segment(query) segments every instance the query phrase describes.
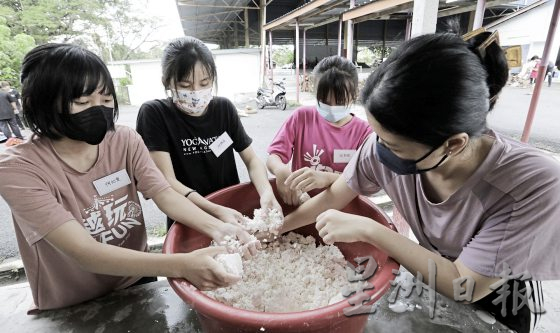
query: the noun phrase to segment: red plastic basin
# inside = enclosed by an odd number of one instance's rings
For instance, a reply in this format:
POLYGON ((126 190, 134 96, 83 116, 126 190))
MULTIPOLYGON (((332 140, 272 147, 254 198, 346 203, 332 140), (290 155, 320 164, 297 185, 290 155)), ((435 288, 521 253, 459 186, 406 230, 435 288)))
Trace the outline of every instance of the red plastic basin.
MULTIPOLYGON (((210 298, 183 279, 169 278, 169 283, 177 294, 196 311, 203 330, 208 333, 219 332, 276 332, 280 333, 297 332, 342 332, 347 333, 363 331, 367 321, 367 314, 348 317, 344 315, 343 309, 351 306, 346 300, 321 308, 300 312, 278 313, 249 311, 231 307, 210 298)), ((376 273, 368 281, 374 285, 374 289, 366 290, 372 301, 376 301, 387 291, 394 276, 391 270, 399 268, 399 264, 371 244, 361 243, 335 243, 347 260, 354 264, 353 258, 371 255, 377 261, 378 267, 376 273)), ((259 196, 252 184, 240 184, 215 192, 207 197, 211 201, 237 210, 246 216, 252 216, 254 209, 259 208, 259 196)), ((179 223, 175 223, 168 232, 163 248, 163 253, 183 253, 209 246, 211 239, 179 223)), ((394 229, 387 216, 377 207, 364 197, 357 197, 343 211, 373 218, 386 226, 394 229)), ((294 231, 304 236, 311 235, 321 242, 313 224, 294 231)), ((283 206, 284 214, 289 214, 294 208, 290 206, 283 206)))

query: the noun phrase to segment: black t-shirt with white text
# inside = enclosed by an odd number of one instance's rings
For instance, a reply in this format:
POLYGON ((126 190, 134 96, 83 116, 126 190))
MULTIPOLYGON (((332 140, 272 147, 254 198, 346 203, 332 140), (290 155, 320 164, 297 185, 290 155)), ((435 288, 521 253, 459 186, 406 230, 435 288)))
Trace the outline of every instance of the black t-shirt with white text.
POLYGON ((252 140, 246 133, 240 120, 235 107, 228 99, 220 97, 214 97, 209 104, 204 115, 197 117, 188 115, 180 111, 173 103, 171 99, 159 99, 146 102, 140 107, 136 128, 150 151, 164 151, 170 154, 176 178, 183 184, 198 191, 201 195, 205 196, 213 192, 239 183, 239 177, 237 172, 233 150, 240 152, 251 145, 252 140), (233 142, 218 158, 209 146, 226 131, 233 142))

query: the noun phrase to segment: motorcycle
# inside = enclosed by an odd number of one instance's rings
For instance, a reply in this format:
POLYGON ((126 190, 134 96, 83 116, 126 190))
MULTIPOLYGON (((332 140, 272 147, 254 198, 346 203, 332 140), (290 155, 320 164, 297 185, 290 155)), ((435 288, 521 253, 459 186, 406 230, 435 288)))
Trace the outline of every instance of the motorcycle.
POLYGON ((277 107, 281 110, 285 110, 287 105, 286 96, 286 91, 283 78, 282 81, 273 83, 272 89, 260 88, 258 90, 256 99, 258 108, 262 109, 266 106, 273 106, 277 107))

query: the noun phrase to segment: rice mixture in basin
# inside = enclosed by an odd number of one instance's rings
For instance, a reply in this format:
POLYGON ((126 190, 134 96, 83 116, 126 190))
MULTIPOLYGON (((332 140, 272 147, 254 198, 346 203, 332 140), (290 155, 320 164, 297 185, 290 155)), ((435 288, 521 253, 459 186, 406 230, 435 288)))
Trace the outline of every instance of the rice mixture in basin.
MULTIPOLYGON (((290 233, 268 244, 262 244, 262 249, 254 257, 243 260, 242 275, 242 280, 228 287, 205 292, 208 296, 229 306, 249 310, 267 312, 298 312, 323 307, 341 300, 341 293, 345 286, 349 285, 345 271, 346 261, 338 247, 330 245, 322 245, 316 246, 315 239, 311 236, 304 237, 295 233, 290 233)), ((234 269, 227 266, 227 270, 233 273, 234 269)))

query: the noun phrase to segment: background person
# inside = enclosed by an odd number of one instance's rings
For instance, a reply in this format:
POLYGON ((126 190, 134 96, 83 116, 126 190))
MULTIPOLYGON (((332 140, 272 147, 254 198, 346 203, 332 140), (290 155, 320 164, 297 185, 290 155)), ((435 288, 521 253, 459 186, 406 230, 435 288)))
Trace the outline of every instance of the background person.
POLYGON ((10 94, 9 84, 3 80, 0 84, 0 130, 9 140, 12 136, 12 131, 15 137, 24 140, 23 136, 19 128, 16 120, 15 113, 17 109, 17 99, 10 94))

